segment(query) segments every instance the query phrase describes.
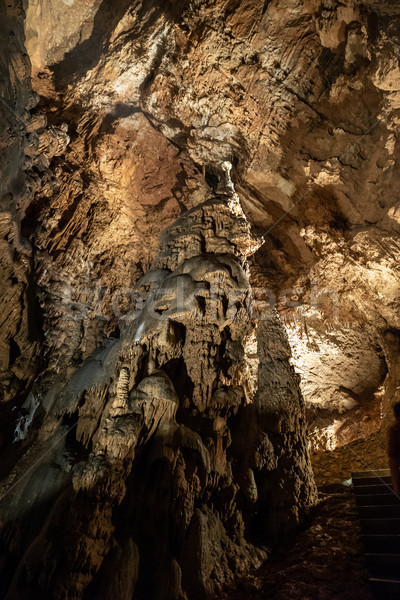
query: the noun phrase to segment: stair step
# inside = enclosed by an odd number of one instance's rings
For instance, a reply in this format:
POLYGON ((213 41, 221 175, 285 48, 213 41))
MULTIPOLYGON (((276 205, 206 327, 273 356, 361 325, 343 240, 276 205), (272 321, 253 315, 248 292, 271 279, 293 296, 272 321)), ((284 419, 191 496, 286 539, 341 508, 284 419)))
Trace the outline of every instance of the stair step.
POLYGON ((361 518, 360 521, 363 534, 400 534, 400 518, 361 518))
POLYGON ((400 554, 400 534, 365 534, 361 536, 361 540, 367 553, 399 554, 400 554))
POLYGON ((400 596, 400 580, 393 580, 382 578, 370 578, 369 582, 375 600, 399 600, 400 596))
POLYGON ((367 567, 369 572, 372 577, 384 578, 394 580, 400 580, 400 554, 366 554, 367 567))
POLYGON ((377 485, 360 485, 354 487, 354 492, 356 496, 366 495, 371 494, 379 494, 384 493, 393 492, 392 486, 384 483, 377 485))
POLYGON ((367 506, 359 506, 357 508, 360 519, 368 519, 391 518, 400 518, 400 505, 378 505, 380 506, 372 505, 367 506))
POLYGON ((375 600, 400 600, 400 497, 392 491, 390 472, 387 468, 372 471, 356 472, 352 473, 352 481, 362 533, 361 540, 366 551, 365 555, 368 569, 371 576, 370 581, 371 589, 375 600))
POLYGON ((358 506, 379 506, 396 505, 400 505, 400 496, 393 492, 382 493, 380 494, 367 494, 356 496, 356 502, 358 506))
POLYGON ((373 485, 381 485, 386 484, 391 485, 391 477, 389 476, 385 476, 381 477, 369 477, 352 479, 352 483, 356 489, 358 486, 373 485))
POLYGON ((352 479, 361 479, 373 477, 381 477, 390 476, 390 470, 388 469, 378 469, 374 470, 358 472, 352 472, 351 475, 352 479))

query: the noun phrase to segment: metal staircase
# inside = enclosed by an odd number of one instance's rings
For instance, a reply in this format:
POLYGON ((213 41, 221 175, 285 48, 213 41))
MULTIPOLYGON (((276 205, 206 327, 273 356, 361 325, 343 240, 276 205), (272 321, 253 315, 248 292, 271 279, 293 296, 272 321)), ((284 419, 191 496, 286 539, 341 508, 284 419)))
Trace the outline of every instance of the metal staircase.
POLYGON ((367 565, 370 575, 370 583, 374 600, 400 600, 400 496, 393 492, 389 470, 377 470, 352 473, 352 480, 362 532, 362 537, 367 565))

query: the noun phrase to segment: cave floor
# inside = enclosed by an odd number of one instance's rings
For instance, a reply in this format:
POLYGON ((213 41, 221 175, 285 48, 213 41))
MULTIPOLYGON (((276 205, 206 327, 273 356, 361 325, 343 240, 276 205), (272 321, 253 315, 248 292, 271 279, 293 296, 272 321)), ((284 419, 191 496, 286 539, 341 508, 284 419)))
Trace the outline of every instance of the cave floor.
POLYGON ((318 505, 314 509, 311 522, 307 528, 299 533, 293 540, 284 557, 272 557, 258 570, 250 576, 240 580, 217 598, 221 600, 259 600, 263 599, 284 600, 373 600, 367 581, 368 577, 359 539, 360 531, 356 513, 355 498, 349 488, 339 484, 332 484, 320 489, 320 497, 318 505))
POLYGON ((319 490, 319 502, 312 512, 311 519, 306 528, 295 536, 284 556, 273 556, 259 569, 250 576, 240 579, 217 597, 221 600, 259 600, 263 599, 284 600, 373 600, 367 581, 368 577, 359 537, 360 528, 357 516, 355 500, 351 487, 341 484, 351 478, 351 472, 383 468, 387 468, 386 447, 386 432, 382 431, 363 440, 359 440, 333 451, 313 455, 312 459, 315 476, 319 490))

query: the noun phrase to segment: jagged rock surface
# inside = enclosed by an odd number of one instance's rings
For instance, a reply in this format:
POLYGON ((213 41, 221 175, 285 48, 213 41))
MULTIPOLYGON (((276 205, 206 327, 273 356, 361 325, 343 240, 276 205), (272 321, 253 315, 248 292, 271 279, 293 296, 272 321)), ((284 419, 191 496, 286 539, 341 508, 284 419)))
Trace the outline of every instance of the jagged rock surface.
POLYGON ((2 585, 6 598, 42 597, 48 589, 56 598, 121 598, 198 599, 210 597, 235 576, 261 564, 268 555, 263 545, 276 542, 299 524, 316 498, 308 454, 304 413, 298 377, 289 363, 290 347, 282 326, 273 310, 260 326, 257 381, 251 381, 245 340, 254 336, 247 258, 261 244, 251 233, 235 194, 207 201, 188 212, 166 230, 151 269, 137 284, 137 305, 127 314, 120 338, 93 353, 65 384, 61 378, 44 393, 46 382, 42 382, 41 423, 38 438, 28 431, 28 450, 3 485, 2 518, 2 585))
MULTIPOLYGON (((29 4, 26 19, 26 46, 32 62, 33 84, 42 101, 30 116, 36 142, 27 139, 27 160, 38 163, 29 176, 34 199, 22 223, 22 231, 35 248, 33 264, 43 322, 45 368, 53 373, 77 367, 105 335, 115 333, 133 284, 147 271, 155 255, 157 235, 186 209, 196 206, 215 177, 214 165, 228 159, 235 163, 235 177, 246 214, 261 233, 268 231, 267 243, 252 259, 252 285, 262 289, 261 297, 274 301, 280 313, 296 323, 289 333, 296 355, 307 356, 297 367, 304 377, 303 392, 308 408, 337 432, 338 414, 346 428, 353 418, 347 407, 368 411, 370 394, 360 394, 350 386, 336 386, 334 366, 322 369, 309 339, 325 336, 326 325, 338 335, 338 354, 357 354, 361 335, 365 356, 376 354, 375 400, 392 393, 390 384, 382 391, 382 373, 398 356, 385 353, 385 335, 396 335, 399 326, 398 217, 398 146, 399 74, 397 64, 399 10, 392 1, 363 3, 349 0, 339 5, 329 0, 162 3, 93 1, 54 3, 40 0, 29 4), (333 395, 342 405, 320 410, 314 400, 315 388, 324 407, 333 395), (300 314, 292 306, 298 304, 303 308, 300 314), (312 371, 322 374, 317 383, 312 371)), ((357 380, 360 364, 348 365, 349 381, 357 380)), ((380 426, 379 420, 371 419, 371 430, 380 426)), ((344 444, 358 433, 341 436, 344 444)), ((330 443, 341 443, 335 432, 330 443)))
MULTIPOLYGON (((1 86, 0 119, 1 124, 0 141, 0 162, 1 166, 0 189, 0 300, 2 308, 0 322, 0 389, 2 402, 13 400, 32 382, 38 367, 36 360, 40 336, 35 326, 32 311, 32 282, 30 277, 32 258, 32 251, 27 241, 21 238, 19 226, 22 214, 32 198, 25 186, 24 158, 25 138, 26 129, 30 120, 30 111, 37 102, 30 84, 30 64, 24 46, 24 14, 20 5, 11 3, 7 9, 2 2, 0 13, 2 25, 0 32, 0 41, 2 49, 2 59, 0 63, 1 86)), ((9 410, 2 403, 4 421, 9 421, 9 410)))
MULTIPOLYGON (((155 389, 163 388, 171 403, 164 407, 173 423, 183 415, 172 416, 174 396, 167 380, 152 375, 162 363, 183 411, 205 411, 218 383, 230 387, 229 401, 246 413, 245 399, 257 408, 257 383, 264 370, 279 387, 286 376, 279 361, 271 358, 276 374, 266 369, 263 352, 277 326, 268 304, 273 303, 285 324, 305 401, 315 450, 329 449, 378 430, 398 393, 400 372, 399 239, 399 8, 394 1, 269 0, 153 2, 134 0, 33 1, 11 0, 1 7, 1 146, 1 301, 0 352, 2 476, 10 487, 25 472, 26 497, 38 493, 36 503, 45 507, 23 534, 14 520, 22 518, 23 498, 4 537, 6 549, 13 534, 10 574, 30 540, 36 540, 47 510, 55 521, 69 503, 71 468, 91 461, 97 432, 111 392, 116 398, 115 410, 125 411, 133 384, 148 376, 155 389), (257 239, 238 229, 239 207, 228 233, 220 204, 203 200, 217 186, 218 164, 231 160, 235 184, 248 220, 266 241, 250 259, 250 282, 260 323, 256 350, 256 331, 246 316, 232 343, 218 327, 229 320, 233 289, 244 316, 249 302, 240 283, 243 252, 256 249, 257 239), (184 299, 195 292, 198 314, 208 312, 207 339, 197 336, 190 310, 165 333, 159 321, 176 319, 171 300, 176 278, 184 299), (129 364, 114 364, 124 339, 136 349, 142 337, 151 336, 135 376, 129 364), (223 304, 207 305, 207 268, 225 292, 223 304), (201 225, 185 239, 179 216, 198 207, 201 225), (149 290, 161 289, 157 311, 148 313, 149 290), (78 421, 66 439, 48 453, 48 440, 56 441, 78 421), (146 323, 127 323, 136 310, 146 316, 146 323), (112 393, 104 379, 104 360, 112 378, 112 393), (29 470, 42 451, 39 475, 29 470), (214 256, 207 266, 198 258, 204 251, 214 256), (55 504, 63 485, 68 486, 64 499, 55 504), (214 257, 228 252, 228 265, 214 257), (158 252, 157 239, 164 232, 163 245, 158 252), (77 401, 82 385, 90 390, 77 401)), ((123 574, 140 564, 138 545, 128 537, 116 538, 110 530, 111 501, 99 513, 97 555, 77 565, 76 587, 82 590, 101 563, 96 593, 130 595, 136 579, 123 574)), ((197 513, 193 536, 214 535, 232 549, 208 502, 203 516, 197 513)), ((282 462, 276 469, 284 474, 286 436, 269 429, 257 412, 247 424, 259 419, 282 462)), ((116 479, 111 482, 116 506, 124 494, 123 474, 131 452, 121 446, 116 479)), ((223 566, 208 580, 229 577, 232 569, 212 546, 206 544, 204 553, 223 566)), ((86 506, 82 506, 77 531, 84 550, 97 535, 84 528, 86 506)), ((239 476, 247 490, 264 489, 255 469, 239 476)), ((76 486, 90 486, 90 476, 76 469, 76 486)), ((293 437, 303 437, 301 422, 290 422, 293 437)), ((131 439, 138 434, 136 421, 128 419, 131 439)), ((282 336, 282 359, 287 367, 288 348, 282 336)), ((169 568, 178 582, 183 563, 169 568)), ((70 561, 76 539, 65 543, 70 561)), ((185 493, 193 498, 203 480, 185 493)), ((220 447, 225 434, 212 432, 220 447)), ((44 590, 50 572, 37 582, 44 590)), ((18 571, 15 590, 25 575, 18 571)), ((52 585, 64 584, 55 573, 52 585)), ((300 469, 304 459, 291 457, 300 469)), ((110 429, 112 441, 121 434, 110 429)))

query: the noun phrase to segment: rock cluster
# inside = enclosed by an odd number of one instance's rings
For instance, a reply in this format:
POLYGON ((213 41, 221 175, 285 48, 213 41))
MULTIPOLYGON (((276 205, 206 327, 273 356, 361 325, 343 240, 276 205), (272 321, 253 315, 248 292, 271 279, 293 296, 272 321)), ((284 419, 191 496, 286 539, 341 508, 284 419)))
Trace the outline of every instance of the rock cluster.
POLYGON ((235 586, 229 586, 220 597, 224 600, 292 600, 373 600, 368 580, 369 575, 360 538, 360 527, 357 516, 354 494, 347 486, 333 485, 320 492, 320 501, 314 511, 312 521, 307 529, 301 532, 286 553, 275 557, 249 576, 242 577, 235 586))
POLYGON ((50 587, 61 597, 144 595, 152 564, 166 565, 151 593, 190 598, 213 593, 227 580, 265 558, 264 542, 286 532, 301 519, 314 494, 306 448, 303 397, 314 451, 335 449, 378 431, 398 392, 400 374, 399 235, 399 9, 392 0, 342 0, 208 0, 204 1, 74 0, 10 0, 0 6, 1 129, 0 134, 0 353, 1 479, 3 483, 2 583, 4 595, 45 595, 50 587))
POLYGON ((137 284, 135 301, 121 326, 121 337, 92 353, 66 384, 60 379, 44 392, 38 408, 39 435, 24 431, 31 445, 4 483, 1 510, 3 526, 3 586, 7 598, 41 597, 49 588, 57 598, 115 597, 190 598, 212 597, 223 584, 267 559, 266 544, 275 544, 302 521, 316 498, 308 454, 303 403, 299 389, 299 380, 289 362, 290 350, 284 330, 272 308, 258 327, 258 370, 245 352, 255 335, 247 258, 262 242, 253 236, 234 192, 214 197, 187 212, 165 231, 151 269, 137 284))
MULTIPOLYGON (((35 249, 31 266, 21 268, 21 279, 33 269, 37 289, 32 290, 40 308, 44 338, 41 342, 42 367, 54 373, 79 365, 105 336, 115 333, 119 323, 115 308, 122 288, 130 288, 147 272, 156 252, 156 237, 185 210, 197 205, 215 179, 214 165, 228 159, 235 163, 235 180, 247 216, 267 240, 251 261, 251 280, 285 317, 308 410, 332 426, 332 436, 316 431, 316 445, 324 449, 351 440, 359 435, 350 426, 354 410, 371 411, 371 404, 393 393, 382 387, 388 366, 397 361, 398 348, 389 351, 384 339, 399 329, 398 208, 398 27, 399 11, 392 1, 362 3, 350 0, 337 5, 329 0, 250 2, 164 2, 160 7, 141 2, 85 0, 79 3, 38 0, 27 7, 25 27, 26 47, 32 64, 33 86, 42 101, 30 116, 36 142, 26 138, 28 167, 36 147, 44 150, 34 160, 40 165, 29 172, 30 193, 22 201, 31 207, 22 222, 22 232, 35 249), (331 356, 349 356, 344 385, 337 382, 337 363, 318 358, 329 352, 331 356), (373 368, 365 387, 361 375, 369 368, 371 356, 373 368)), ((17 342, 23 365, 35 351, 7 329, 3 344, 5 369, 9 361, 11 336, 17 342)), ((17 54, 19 85, 29 87, 21 65, 27 61, 17 54)), ((22 93, 13 110, 26 111, 27 100, 22 93)), ((23 15, 20 9, 18 44, 22 53, 21 27, 23 15)), ((14 382, 27 393, 29 383, 18 384, 19 373, 14 382)), ((380 427, 377 419, 370 431, 380 427)))

